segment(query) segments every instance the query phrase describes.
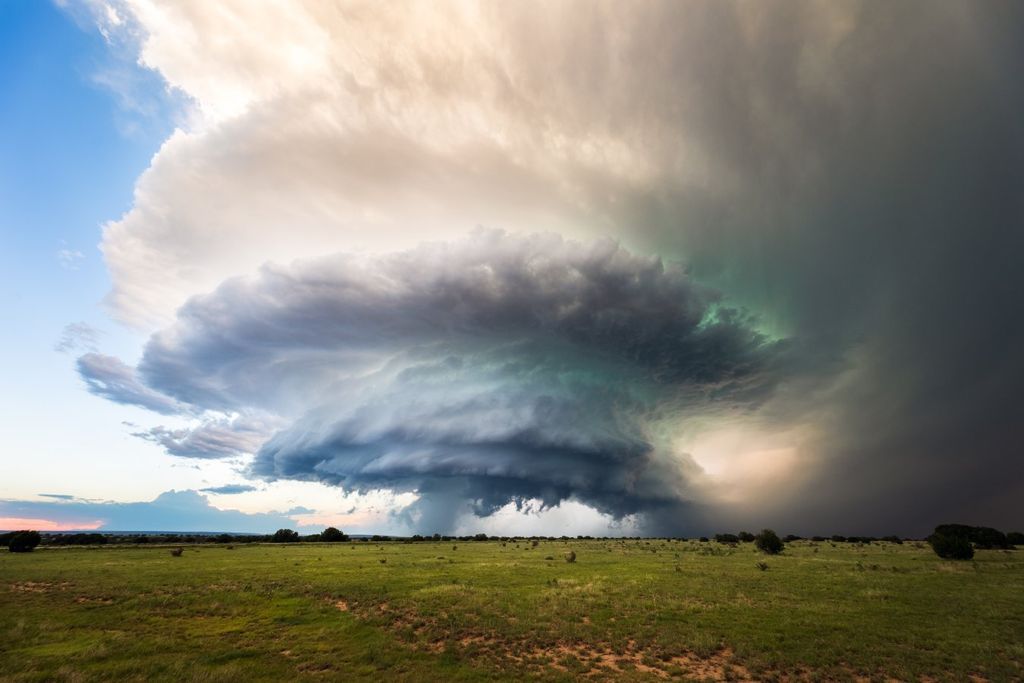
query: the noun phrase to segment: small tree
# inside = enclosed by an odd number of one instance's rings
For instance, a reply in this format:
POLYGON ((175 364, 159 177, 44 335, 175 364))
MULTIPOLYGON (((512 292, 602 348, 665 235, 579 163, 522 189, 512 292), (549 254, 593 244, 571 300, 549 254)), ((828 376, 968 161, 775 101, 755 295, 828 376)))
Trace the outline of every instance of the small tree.
POLYGON ((273 535, 270 540, 275 543, 284 543, 297 542, 299 539, 299 535, 296 531, 288 529, 278 529, 273 535))
POLYGON ((321 533, 321 540, 325 542, 344 542, 349 540, 348 536, 338 529, 334 527, 328 527, 321 533))
POLYGON ((41 538, 40 534, 36 531, 18 531, 11 536, 8 545, 9 551, 19 553, 30 552, 39 545, 41 538))
POLYGON ((778 554, 783 551, 785 544, 773 530, 769 529, 763 529, 755 538, 755 544, 758 549, 767 554, 772 555, 778 554))
POLYGON ((962 560, 968 560, 973 558, 974 554, 974 549, 970 541, 964 536, 933 533, 927 540, 936 554, 940 557, 945 559, 962 560))

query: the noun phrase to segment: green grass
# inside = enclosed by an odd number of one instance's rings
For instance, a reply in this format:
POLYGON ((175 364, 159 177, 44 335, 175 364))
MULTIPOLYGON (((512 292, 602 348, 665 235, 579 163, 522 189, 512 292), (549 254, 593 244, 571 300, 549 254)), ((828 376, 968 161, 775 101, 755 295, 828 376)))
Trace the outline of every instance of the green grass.
POLYGON ((0 679, 5 681, 366 679, 437 680, 517 680, 527 676, 566 681, 582 676, 620 680, 857 680, 966 680, 973 675, 993 681, 1021 680, 1024 675, 1024 552, 978 551, 974 562, 942 562, 926 547, 880 543, 869 546, 793 543, 762 572, 751 543, 732 548, 714 543, 606 540, 529 543, 470 542, 466 543, 384 543, 194 546, 178 558, 157 547, 43 548, 29 554, 0 553, 0 679), (562 559, 571 548, 578 554, 572 565, 562 559))

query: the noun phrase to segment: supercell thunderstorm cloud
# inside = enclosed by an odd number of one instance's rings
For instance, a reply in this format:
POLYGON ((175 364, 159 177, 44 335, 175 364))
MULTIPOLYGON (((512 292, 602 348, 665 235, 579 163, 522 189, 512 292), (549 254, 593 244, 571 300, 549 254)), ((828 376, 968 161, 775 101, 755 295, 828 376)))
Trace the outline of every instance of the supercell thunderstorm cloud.
POLYGON ((393 514, 416 531, 450 531, 462 514, 485 518, 510 504, 525 515, 570 501, 662 533, 695 533, 732 524, 781 526, 798 532, 919 533, 946 519, 999 525, 1019 521, 1024 497, 1020 389, 1024 376, 1024 91, 1017 67, 1024 62, 1024 9, 1012 3, 878 2, 410 3, 220 3, 125 0, 94 14, 107 34, 189 102, 187 114, 138 180, 131 210, 105 226, 101 249, 112 280, 108 310, 149 339, 134 365, 92 349, 77 361, 89 392, 189 424, 153 424, 132 432, 177 456, 200 460, 235 459, 250 481, 313 480, 347 491, 412 493, 418 498, 393 514))
MULTIPOLYGON (((487 514, 510 502, 555 505, 570 497, 616 517, 671 506, 687 498, 687 472, 697 469, 686 455, 671 451, 672 425, 689 416, 750 410, 769 395, 785 345, 756 332, 740 313, 720 305, 716 294, 654 258, 634 256, 608 240, 583 245, 551 235, 515 236, 481 231, 465 239, 377 257, 338 255, 285 267, 267 266, 254 276, 229 280, 210 295, 194 298, 181 309, 174 324, 152 336, 139 367, 150 389, 199 410, 269 414, 286 423, 258 449, 251 470, 255 476, 322 480, 348 488, 408 490, 422 493, 419 514, 452 509, 451 497, 472 501, 478 514, 487 514)), ((209 423, 188 434, 152 433, 172 454, 217 457, 236 441, 208 438, 209 423), (184 450, 208 444, 208 453, 184 450)))

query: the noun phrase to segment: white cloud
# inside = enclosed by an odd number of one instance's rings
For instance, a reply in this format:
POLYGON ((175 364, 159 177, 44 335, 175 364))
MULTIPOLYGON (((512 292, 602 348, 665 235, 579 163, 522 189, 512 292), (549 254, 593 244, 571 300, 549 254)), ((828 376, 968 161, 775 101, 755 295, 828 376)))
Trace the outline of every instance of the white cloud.
POLYGON ((85 254, 78 250, 65 247, 60 249, 56 253, 57 259, 61 267, 68 270, 78 270, 78 262, 85 258, 85 254))
MULTIPOLYGON (((781 147, 800 135, 800 121, 778 117, 779 97, 739 71, 744 66, 716 42, 739 41, 736 50, 771 53, 775 45, 748 5, 624 3, 533 4, 413 3, 394 6, 371 3, 276 2, 272 3, 126 0, 119 13, 133 18, 142 62, 192 99, 197 116, 167 141, 137 185, 133 209, 105 227, 102 249, 115 283, 110 302, 119 317, 139 326, 160 325, 190 295, 210 290, 227 276, 249 272, 270 258, 280 262, 341 250, 406 248, 423 239, 452 237, 478 225, 528 231, 550 230, 573 236, 613 233, 648 244, 657 221, 625 221, 624 212, 669 178, 681 192, 726 193, 749 169, 760 146, 781 147), (709 50, 726 58, 744 98, 760 98, 764 120, 751 123, 755 140, 736 140, 721 120, 734 116, 721 85, 707 83, 703 73, 709 50), (729 39, 707 34, 710 23, 729 39)), ((825 54, 849 29, 838 9, 813 5, 805 13, 823 28, 808 34, 799 54, 825 54)), ((811 74, 801 77, 808 97, 829 98, 834 86, 811 74)), ((803 157, 789 149, 794 166, 803 157)))

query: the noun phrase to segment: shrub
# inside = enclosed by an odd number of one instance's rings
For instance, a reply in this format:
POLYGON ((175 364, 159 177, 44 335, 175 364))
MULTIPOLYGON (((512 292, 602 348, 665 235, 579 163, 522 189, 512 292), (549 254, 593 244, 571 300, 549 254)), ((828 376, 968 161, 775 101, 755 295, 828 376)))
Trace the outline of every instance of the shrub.
POLYGON ((772 529, 764 529, 755 537, 755 544, 758 549, 767 554, 774 555, 783 551, 785 544, 772 529))
POLYGON ((974 557, 974 550, 969 540, 965 536, 934 533, 927 539, 936 554, 940 557, 945 559, 962 560, 968 560, 974 557))
POLYGON ((178 547, 180 548, 172 549, 170 550, 170 554, 174 557, 178 557, 182 556, 183 550, 183 548, 178 547))
POLYGON ((958 524, 946 524, 935 527, 934 533, 939 535, 953 537, 951 536, 961 537, 974 544, 975 547, 983 549, 1003 549, 1008 548, 1010 544, 1006 535, 996 529, 988 527, 980 527, 958 524))
POLYGON ((739 542, 754 542, 755 538, 754 534, 746 531, 742 531, 737 535, 739 542))
POLYGON ((270 539, 271 542, 278 543, 284 543, 297 542, 299 539, 299 535, 296 531, 288 529, 279 529, 274 533, 270 539))
POLYGON ((334 527, 328 527, 321 533, 321 540, 325 542, 344 542, 349 540, 349 537, 341 531, 334 527))
POLYGON ((726 544, 734 544, 738 543, 740 539, 737 535, 733 534, 716 534, 714 538, 716 542, 726 544))
POLYGON ((17 553, 30 552, 41 542, 41 535, 36 531, 25 530, 14 533, 10 538, 8 542, 8 551, 17 553))
POLYGON ((576 555, 575 551, 570 551, 565 557, 566 562, 569 563, 575 563, 576 559, 576 555))
POLYGON ((788 534, 782 539, 787 543, 802 540, 802 537, 794 534, 788 534))
POLYGON ((767 570, 769 566, 766 562, 762 561, 758 561, 755 566, 761 571, 765 571, 767 570))
POLYGON ((1008 532, 1007 535, 1007 542, 1012 545, 1024 545, 1024 533, 1020 532, 1008 532))

